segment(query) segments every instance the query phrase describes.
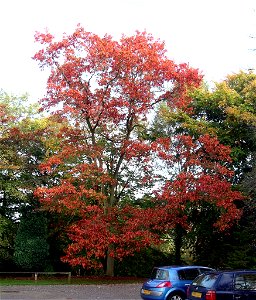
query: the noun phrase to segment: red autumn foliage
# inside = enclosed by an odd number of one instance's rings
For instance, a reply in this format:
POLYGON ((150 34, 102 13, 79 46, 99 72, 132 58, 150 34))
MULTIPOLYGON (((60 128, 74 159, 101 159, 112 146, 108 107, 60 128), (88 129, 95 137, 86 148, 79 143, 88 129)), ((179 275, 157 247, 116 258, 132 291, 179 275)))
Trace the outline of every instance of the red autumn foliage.
MULTIPOLYGON (((183 226, 189 226, 186 222, 186 208, 196 206, 200 209, 200 203, 205 202, 213 204, 219 208, 219 215, 215 224, 213 224, 221 230, 224 230, 230 227, 241 215, 241 211, 236 207, 235 202, 244 199, 240 192, 232 190, 232 186, 229 180, 233 174, 228 168, 227 163, 230 162, 230 151, 229 147, 221 145, 218 141, 216 137, 212 137, 205 135, 194 141, 191 136, 180 136, 175 147, 176 155, 172 155, 176 158, 176 163, 180 164, 181 171, 177 173, 177 176, 166 182, 163 188, 158 195, 158 199, 164 203, 166 220, 171 219, 175 216, 181 216, 183 226)), ((173 164, 173 158, 171 163, 173 164)))
MULTIPOLYGON (((59 176, 55 186, 38 188, 35 194, 40 198, 43 205, 50 210, 65 213, 73 217, 74 223, 66 229, 72 242, 68 248, 64 260, 73 265, 82 265, 87 268, 100 266, 107 253, 109 257, 121 259, 145 247, 159 242, 159 234, 168 223, 167 229, 185 221, 185 216, 177 213, 188 202, 196 201, 200 191, 195 195, 189 186, 195 188, 200 187, 205 194, 204 201, 214 201, 225 208, 233 207, 231 201, 229 207, 222 197, 217 198, 217 188, 210 190, 210 181, 216 176, 223 179, 229 172, 217 161, 228 159, 227 149, 218 146, 216 140, 209 141, 207 137, 203 137, 200 141, 205 147, 200 147, 187 137, 180 137, 176 150, 181 160, 185 160, 184 169, 192 168, 194 172, 189 179, 189 172, 181 173, 172 183, 168 182, 159 196, 159 200, 152 204, 158 208, 142 208, 125 203, 124 199, 140 188, 140 184, 146 185, 154 181, 152 161, 157 157, 173 165, 177 162, 170 148, 172 144, 170 138, 163 138, 153 141, 142 139, 139 132, 144 129, 149 114, 159 102, 166 101, 169 105, 186 107, 190 100, 187 93, 188 89, 199 86, 202 77, 197 70, 191 68, 186 64, 177 65, 171 60, 167 58, 164 44, 145 32, 138 32, 132 37, 122 36, 120 41, 115 41, 108 35, 101 37, 89 32, 78 26, 73 34, 64 36, 61 41, 55 41, 51 34, 36 33, 35 39, 44 47, 33 56, 42 68, 48 67, 52 70, 48 80, 46 97, 42 101, 42 109, 51 111, 68 125, 63 127, 58 137, 62 140, 62 147, 41 165, 42 171, 59 176), (205 179, 201 182, 197 167, 204 170, 205 179), (216 200, 209 200, 213 195, 216 200)), ((227 195, 228 202, 231 194, 227 195)))

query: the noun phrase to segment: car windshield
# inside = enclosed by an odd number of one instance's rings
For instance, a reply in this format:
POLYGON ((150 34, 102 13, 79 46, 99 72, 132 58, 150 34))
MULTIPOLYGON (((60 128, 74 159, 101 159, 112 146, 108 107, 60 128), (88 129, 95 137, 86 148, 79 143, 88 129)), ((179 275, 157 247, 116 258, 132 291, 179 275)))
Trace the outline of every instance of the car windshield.
POLYGON ((154 268, 151 275, 151 279, 166 280, 170 279, 169 278, 169 272, 167 270, 156 268, 154 268))
POLYGON ((218 274, 204 274, 206 275, 201 275, 196 278, 193 282, 192 285, 202 286, 203 287, 207 288, 211 288, 217 279, 218 278, 218 274))

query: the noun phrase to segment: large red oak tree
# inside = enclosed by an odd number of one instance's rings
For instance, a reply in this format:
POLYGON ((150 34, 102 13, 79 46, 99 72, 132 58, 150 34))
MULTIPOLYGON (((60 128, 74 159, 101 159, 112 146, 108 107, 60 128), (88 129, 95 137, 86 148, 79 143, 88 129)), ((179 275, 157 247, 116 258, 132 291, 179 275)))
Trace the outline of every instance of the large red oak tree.
MULTIPOLYGON (((161 209, 143 208, 129 204, 127 200, 153 181, 154 161, 155 157, 168 158, 163 154, 169 152, 170 139, 146 140, 143 133, 148 125, 150 115, 161 100, 176 106, 183 106, 189 102, 188 89, 199 86, 202 79, 197 70, 191 68, 185 64, 177 65, 167 57, 164 43, 154 39, 150 34, 138 32, 131 37, 123 36, 117 42, 108 35, 101 37, 89 32, 78 26, 72 35, 63 35, 62 40, 56 41, 50 33, 37 33, 35 37, 37 42, 42 43, 42 49, 35 54, 34 59, 38 61, 41 67, 49 67, 51 71, 48 81, 46 97, 42 101, 42 108, 55 114, 64 125, 59 134, 63 146, 41 166, 42 170, 60 176, 55 185, 38 188, 36 193, 44 205, 53 211, 64 212, 72 216, 74 221, 66 230, 72 242, 67 249, 64 260, 74 266, 81 265, 86 268, 101 267, 102 261, 107 257, 106 275, 114 275, 114 258, 120 259, 150 245, 157 243, 159 238, 155 229, 159 230, 162 217, 161 209)), ((166 198, 166 192, 160 196, 160 208, 163 202, 161 198, 166 198)), ((175 224, 175 214, 172 214, 172 224, 175 224)))

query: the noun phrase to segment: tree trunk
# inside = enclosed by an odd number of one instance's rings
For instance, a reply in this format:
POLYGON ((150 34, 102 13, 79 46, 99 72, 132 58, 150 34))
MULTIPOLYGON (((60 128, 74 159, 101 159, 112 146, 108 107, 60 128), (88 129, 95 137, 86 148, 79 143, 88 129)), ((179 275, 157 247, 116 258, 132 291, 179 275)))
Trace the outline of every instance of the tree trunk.
MULTIPOLYGON (((111 255, 110 257, 109 252, 111 251, 108 251, 107 258, 106 274, 108 276, 112 276, 113 278, 114 274, 114 259, 111 255)), ((110 249, 112 248, 110 244, 109 249, 112 250, 110 249)))
MULTIPOLYGON (((107 257, 106 274, 108 276, 114 276, 114 257, 113 257, 109 254, 114 252, 114 245, 112 244, 111 243, 108 247, 107 257)), ((115 190, 116 184, 112 184, 110 190, 110 199, 109 203, 106 204, 105 209, 105 214, 109 213, 108 212, 108 207, 112 207, 115 206, 116 202, 115 194, 115 190)), ((111 224, 110 225, 111 227, 111 224)))
POLYGON ((174 241, 175 247, 175 264, 181 264, 181 255, 182 239, 184 234, 184 230, 181 225, 177 224, 175 228, 175 237, 174 241))

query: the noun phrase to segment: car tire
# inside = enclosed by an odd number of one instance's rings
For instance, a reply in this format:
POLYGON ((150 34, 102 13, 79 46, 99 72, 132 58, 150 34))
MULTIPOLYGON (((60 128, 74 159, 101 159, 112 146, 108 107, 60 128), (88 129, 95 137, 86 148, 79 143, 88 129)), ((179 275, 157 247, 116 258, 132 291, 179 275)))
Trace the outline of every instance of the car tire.
POLYGON ((166 299, 169 300, 185 300, 185 297, 179 294, 173 293, 175 294, 170 294, 168 298, 166 299))

